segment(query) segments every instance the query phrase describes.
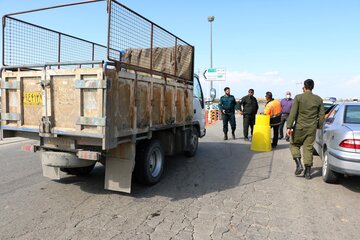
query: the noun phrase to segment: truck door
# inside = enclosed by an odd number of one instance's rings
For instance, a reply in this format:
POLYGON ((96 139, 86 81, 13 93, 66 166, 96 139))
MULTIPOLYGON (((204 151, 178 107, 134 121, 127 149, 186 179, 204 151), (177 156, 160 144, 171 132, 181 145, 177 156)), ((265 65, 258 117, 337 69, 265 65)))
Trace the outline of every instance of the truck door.
POLYGON ((204 101, 204 97, 203 93, 202 88, 197 75, 194 75, 194 79, 193 83, 194 83, 193 87, 194 87, 193 93, 193 97, 194 117, 194 121, 198 123, 199 123, 200 129, 200 137, 206 136, 205 135, 206 131, 205 126, 205 116, 204 101))

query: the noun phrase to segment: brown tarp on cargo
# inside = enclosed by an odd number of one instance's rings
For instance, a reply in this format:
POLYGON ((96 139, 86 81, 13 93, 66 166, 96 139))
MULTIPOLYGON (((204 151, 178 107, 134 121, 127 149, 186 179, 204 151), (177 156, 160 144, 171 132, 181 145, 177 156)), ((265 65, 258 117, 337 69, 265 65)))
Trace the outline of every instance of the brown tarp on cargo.
POLYGON ((151 66, 151 49, 147 48, 139 49, 128 49, 126 50, 123 58, 123 62, 132 65, 156 71, 161 72, 179 77, 187 80, 191 80, 192 73, 193 59, 192 60, 193 52, 193 48, 190 46, 186 46, 180 45, 176 47, 176 55, 173 48, 153 48, 152 67, 151 66), (176 65, 176 71, 174 70, 176 65))

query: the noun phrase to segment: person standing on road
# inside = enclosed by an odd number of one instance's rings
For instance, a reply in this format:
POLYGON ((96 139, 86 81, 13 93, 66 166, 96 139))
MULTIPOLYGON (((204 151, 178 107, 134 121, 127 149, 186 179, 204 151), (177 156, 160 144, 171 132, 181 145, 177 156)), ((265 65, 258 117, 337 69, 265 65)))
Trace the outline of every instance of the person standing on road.
POLYGON ((312 93, 314 86, 314 82, 311 78, 304 81, 304 93, 296 95, 286 124, 287 130, 287 134, 291 136, 290 149, 292 156, 295 161, 296 165, 295 175, 300 175, 303 170, 303 167, 301 161, 301 153, 300 148, 303 147, 303 153, 305 169, 304 176, 307 180, 311 178, 311 168, 313 164, 313 144, 315 140, 316 133, 316 129, 322 127, 324 119, 324 115, 323 102, 322 98, 312 93))
MULTIPOLYGON (((281 105, 282 110, 281 117, 281 123, 279 129, 279 139, 281 139, 284 137, 284 133, 283 129, 286 121, 287 121, 293 103, 293 99, 291 97, 291 93, 290 91, 286 91, 285 96, 286 94, 286 98, 283 98, 280 103, 281 105)), ((286 133, 285 140, 289 142, 290 141, 290 137, 286 132, 285 135, 286 133)))
POLYGON ((219 108, 221 111, 223 123, 224 140, 227 140, 228 138, 227 134, 228 130, 228 123, 230 122, 231 127, 232 131, 232 136, 234 140, 235 138, 235 131, 236 127, 235 114, 235 109, 236 101, 234 96, 230 94, 230 90, 229 86, 224 88, 225 95, 220 98, 219 108))
POLYGON ((268 91, 265 96, 267 102, 265 106, 264 113, 265 115, 269 115, 270 117, 270 125, 273 129, 273 133, 272 148, 276 148, 277 147, 279 131, 279 126, 281 122, 281 113, 282 111, 281 106, 279 101, 273 98, 272 93, 268 91))
POLYGON ((253 130, 255 122, 255 117, 259 108, 257 100, 254 96, 254 90, 249 88, 248 95, 244 96, 240 101, 240 114, 243 115, 243 130, 244 140, 247 141, 249 140, 248 130, 250 126, 251 131, 251 135, 253 134, 253 130))

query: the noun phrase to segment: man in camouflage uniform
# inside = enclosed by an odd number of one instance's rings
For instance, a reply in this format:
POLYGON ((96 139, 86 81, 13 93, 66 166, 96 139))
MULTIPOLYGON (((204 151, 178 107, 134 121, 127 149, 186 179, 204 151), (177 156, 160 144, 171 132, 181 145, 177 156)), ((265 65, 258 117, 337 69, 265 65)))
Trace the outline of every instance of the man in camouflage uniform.
POLYGON ((290 149, 292 156, 296 163, 295 175, 300 175, 303 170, 303 167, 301 163, 301 156, 300 147, 303 146, 303 159, 305 167, 304 177, 307 179, 311 179, 311 168, 313 164, 313 144, 315 140, 316 133, 316 129, 321 127, 323 125, 324 117, 323 101, 320 97, 312 93, 312 89, 314 88, 314 81, 311 79, 306 79, 304 83, 303 93, 295 96, 294 100, 287 122, 287 134, 291 136, 290 149))
POLYGON ((228 123, 229 121, 231 126, 232 132, 232 136, 234 140, 235 138, 235 131, 236 127, 235 114, 235 109, 236 101, 233 95, 230 95, 230 90, 229 86, 224 88, 225 95, 220 98, 219 109, 221 110, 223 123, 224 140, 227 140, 228 138, 227 134, 228 130, 228 123))

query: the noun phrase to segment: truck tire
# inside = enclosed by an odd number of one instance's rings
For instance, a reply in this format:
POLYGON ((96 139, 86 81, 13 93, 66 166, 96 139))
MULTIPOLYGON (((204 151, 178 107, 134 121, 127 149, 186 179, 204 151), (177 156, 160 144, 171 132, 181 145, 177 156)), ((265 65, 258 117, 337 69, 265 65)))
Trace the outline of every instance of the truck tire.
POLYGON ((196 153, 198 146, 198 135, 196 131, 193 131, 190 136, 189 139, 189 144, 188 149, 184 152, 185 156, 189 157, 193 157, 196 153))
POLYGON ((72 175, 81 176, 85 176, 89 175, 91 171, 92 171, 95 166, 95 164, 92 165, 84 167, 72 168, 61 168, 61 172, 62 171, 72 175))
POLYGON ((150 142, 148 142, 137 145, 136 155, 135 160, 136 161, 135 166, 135 173, 134 171, 136 181, 142 184, 149 185, 153 185, 159 182, 161 177, 163 173, 164 165, 164 153, 160 143, 158 140, 153 140, 150 142))
POLYGON ((339 174, 333 171, 329 168, 328 159, 328 154, 329 154, 327 150, 325 150, 323 156, 322 176, 324 182, 329 183, 335 183, 339 180, 338 179, 339 174))

